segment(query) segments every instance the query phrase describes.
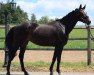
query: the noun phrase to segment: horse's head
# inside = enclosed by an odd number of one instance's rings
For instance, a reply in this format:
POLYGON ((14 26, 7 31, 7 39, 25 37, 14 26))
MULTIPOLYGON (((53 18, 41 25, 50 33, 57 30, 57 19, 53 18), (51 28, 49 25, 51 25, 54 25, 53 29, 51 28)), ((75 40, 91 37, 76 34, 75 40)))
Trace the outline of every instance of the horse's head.
POLYGON ((91 20, 90 20, 88 15, 87 15, 85 11, 86 5, 83 7, 82 6, 81 4, 77 10, 77 12, 78 20, 82 22, 88 24, 86 25, 90 25, 91 24, 91 20))

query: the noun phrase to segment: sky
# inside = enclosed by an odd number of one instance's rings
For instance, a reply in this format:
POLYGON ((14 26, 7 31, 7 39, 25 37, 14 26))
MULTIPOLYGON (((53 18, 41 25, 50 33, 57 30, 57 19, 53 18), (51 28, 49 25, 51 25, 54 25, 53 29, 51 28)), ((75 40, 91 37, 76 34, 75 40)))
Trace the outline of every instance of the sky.
MULTIPOLYGON (((91 24, 94 25, 94 0, 15 0, 16 4, 17 2, 17 7, 19 5, 23 11, 24 9, 25 13, 26 11, 30 20, 31 14, 35 13, 34 14, 38 17, 36 18, 39 19, 43 16, 50 16, 48 17, 54 19, 57 18, 61 18, 73 10, 76 10, 74 9, 79 8, 79 6, 81 3, 83 7, 86 3, 86 10, 85 10, 89 16, 92 22, 91 24)), ((79 22, 77 23, 80 24, 85 25, 83 23, 79 22)), ((2 1, 4 0, 0 0, 0 2, 2 1)))

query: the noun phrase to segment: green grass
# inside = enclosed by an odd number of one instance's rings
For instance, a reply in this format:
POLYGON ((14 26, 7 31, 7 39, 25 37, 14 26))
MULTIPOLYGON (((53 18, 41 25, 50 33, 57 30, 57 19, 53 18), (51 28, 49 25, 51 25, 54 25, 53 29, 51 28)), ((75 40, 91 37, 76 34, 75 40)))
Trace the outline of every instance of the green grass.
MULTIPOLYGON (((64 47, 67 48, 73 48, 71 49, 75 48, 82 49, 83 48, 87 48, 87 40, 69 40, 66 46, 64 47)), ((87 30, 85 29, 75 29, 70 33, 69 37, 72 38, 76 38, 74 37, 79 38, 86 38, 87 36, 87 30)), ((34 44, 30 42, 29 42, 28 46, 26 47, 30 49, 31 48, 42 48, 44 47, 40 46, 34 44)), ((0 29, 0 37, 4 37, 5 35, 4 29, 0 29)), ((4 48, 4 39, 0 39, 0 48, 4 48)), ((92 40, 91 45, 92 49, 94 49, 94 42, 92 40)), ((94 29, 91 29, 91 31, 94 37, 94 29)), ((47 48, 47 47, 46 46, 46 48, 47 48)))
POLYGON ((74 30, 70 33, 69 37, 72 38, 76 38, 74 37, 81 38, 86 38, 87 36, 87 30, 85 29, 72 29, 74 30))
POLYGON ((5 37, 5 29, 0 29, 0 37, 5 37))
MULTIPOLYGON (((89 72, 87 71, 92 72, 94 72, 94 63, 92 63, 92 64, 88 66, 86 62, 79 62, 73 63, 65 62, 61 62, 60 69, 61 67, 61 71, 70 72, 89 72)), ((40 61, 38 62, 25 62, 25 66, 28 71, 49 71, 49 68, 51 63, 49 62, 44 62, 40 61)), ((21 71, 20 68, 20 64, 16 62, 13 62, 11 68, 12 71, 21 71)), ((3 63, 0 63, 0 71, 5 71, 4 67, 3 69, 2 67, 3 63)), ((55 72, 56 69, 56 65, 55 63, 54 70, 55 72)))

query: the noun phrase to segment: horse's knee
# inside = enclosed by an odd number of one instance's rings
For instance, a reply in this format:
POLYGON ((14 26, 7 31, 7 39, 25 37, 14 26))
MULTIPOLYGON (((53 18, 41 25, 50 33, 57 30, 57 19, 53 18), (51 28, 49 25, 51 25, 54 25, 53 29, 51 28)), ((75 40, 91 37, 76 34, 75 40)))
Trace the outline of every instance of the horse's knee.
POLYGON ((19 55, 19 59, 22 60, 23 60, 24 56, 24 54, 20 52, 19 55))
POLYGON ((23 50, 20 50, 19 57, 20 60, 24 58, 25 49, 21 48, 23 50))

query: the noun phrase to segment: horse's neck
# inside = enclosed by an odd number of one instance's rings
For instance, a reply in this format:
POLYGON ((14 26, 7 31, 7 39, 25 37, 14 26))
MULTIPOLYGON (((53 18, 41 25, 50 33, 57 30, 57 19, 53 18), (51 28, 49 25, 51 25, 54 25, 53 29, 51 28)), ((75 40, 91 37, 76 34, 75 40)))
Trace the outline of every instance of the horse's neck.
POLYGON ((68 36, 69 34, 73 29, 75 26, 77 22, 78 21, 74 18, 69 18, 71 19, 64 20, 61 22, 64 26, 65 24, 65 31, 68 36))
POLYGON ((68 34, 69 36, 69 34, 74 28, 77 22, 78 21, 71 22, 73 21, 69 22, 71 24, 67 24, 65 30, 66 30, 66 34, 68 34))

